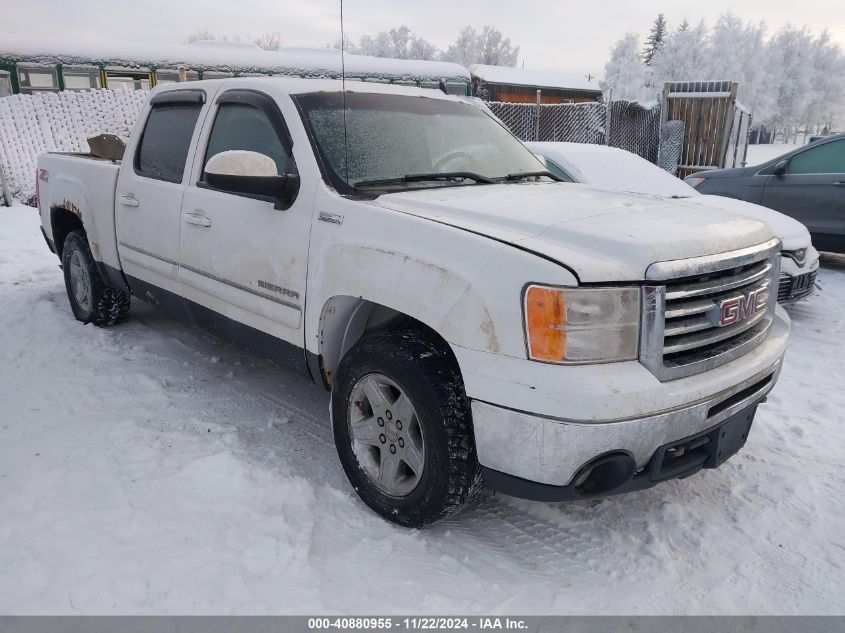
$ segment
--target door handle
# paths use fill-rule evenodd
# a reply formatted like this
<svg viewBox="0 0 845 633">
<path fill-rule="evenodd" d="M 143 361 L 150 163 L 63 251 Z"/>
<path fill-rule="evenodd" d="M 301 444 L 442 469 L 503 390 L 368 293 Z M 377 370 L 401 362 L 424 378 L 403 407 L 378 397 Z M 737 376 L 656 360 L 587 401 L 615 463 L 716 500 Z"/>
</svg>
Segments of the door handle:
<svg viewBox="0 0 845 633">
<path fill-rule="evenodd" d="M 832 184 L 839 186 L 845 186 L 845 181 L 837 181 Z"/>
<path fill-rule="evenodd" d="M 199 213 L 185 213 L 183 217 L 186 223 L 198 226 L 207 227 L 211 227 L 211 220 L 203 215 Z"/>
<path fill-rule="evenodd" d="M 129 207 L 140 207 L 140 201 L 132 194 L 128 195 L 120 195 L 120 201 L 121 205 Z"/>
</svg>

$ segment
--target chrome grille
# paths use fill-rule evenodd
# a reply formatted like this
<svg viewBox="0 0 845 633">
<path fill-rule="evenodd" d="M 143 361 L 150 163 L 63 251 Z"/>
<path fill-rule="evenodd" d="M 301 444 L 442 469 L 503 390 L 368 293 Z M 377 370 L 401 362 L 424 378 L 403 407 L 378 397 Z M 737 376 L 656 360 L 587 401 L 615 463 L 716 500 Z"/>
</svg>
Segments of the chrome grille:
<svg viewBox="0 0 845 633">
<path fill-rule="evenodd" d="M 662 381 L 688 376 L 721 365 L 749 351 L 761 343 L 768 333 L 773 317 L 777 294 L 774 290 L 779 271 L 778 240 L 754 248 L 716 256 L 654 264 L 646 275 L 651 280 L 644 288 L 644 311 L 640 361 Z"/>
</svg>

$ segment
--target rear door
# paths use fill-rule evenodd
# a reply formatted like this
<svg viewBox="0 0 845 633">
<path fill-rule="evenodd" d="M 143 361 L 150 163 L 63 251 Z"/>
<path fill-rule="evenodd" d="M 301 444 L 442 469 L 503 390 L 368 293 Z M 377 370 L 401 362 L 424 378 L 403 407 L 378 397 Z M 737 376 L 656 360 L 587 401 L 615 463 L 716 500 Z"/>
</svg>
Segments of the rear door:
<svg viewBox="0 0 845 633">
<path fill-rule="evenodd" d="M 205 104 L 205 92 L 201 90 L 173 90 L 159 93 L 151 98 L 143 125 L 134 142 L 134 153 L 123 158 L 115 198 L 115 219 L 121 265 L 127 276 L 176 293 L 178 286 L 179 233 L 181 227 L 180 210 L 189 171 L 186 166 L 196 131 L 197 123 Z"/>
<path fill-rule="evenodd" d="M 253 89 L 241 89 L 233 82 L 230 89 L 222 92 L 213 105 L 198 145 L 193 173 L 182 204 L 180 254 L 180 276 L 188 299 L 217 313 L 302 348 L 304 343 L 301 325 L 305 296 L 308 248 L 314 197 L 306 193 L 304 182 L 292 206 L 282 210 L 271 200 L 214 189 L 206 182 L 205 165 L 217 153 L 233 150 L 247 150 L 261 153 L 272 158 L 280 175 L 297 172 L 292 143 L 284 117 L 273 96 Z"/>
<path fill-rule="evenodd" d="M 764 191 L 762 204 L 782 212 L 804 223 L 810 231 L 816 248 L 833 248 L 830 244 L 845 240 L 845 138 L 811 145 L 806 149 L 793 155 L 788 159 L 787 172 L 781 176 L 772 175 L 768 177 Z"/>
</svg>

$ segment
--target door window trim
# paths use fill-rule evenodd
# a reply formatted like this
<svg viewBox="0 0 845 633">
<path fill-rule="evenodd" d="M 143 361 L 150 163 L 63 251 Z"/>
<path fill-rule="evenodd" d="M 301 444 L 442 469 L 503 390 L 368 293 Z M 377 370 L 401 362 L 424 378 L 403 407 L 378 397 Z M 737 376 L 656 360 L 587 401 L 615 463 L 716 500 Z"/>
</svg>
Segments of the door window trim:
<svg viewBox="0 0 845 633">
<path fill-rule="evenodd" d="M 276 199 L 270 196 L 234 192 L 214 187 L 204 180 L 205 168 L 208 158 L 208 150 L 221 105 L 228 104 L 238 104 L 251 106 L 257 109 L 265 115 L 273 128 L 289 157 L 287 174 L 299 174 L 293 152 L 293 140 L 285 121 L 284 116 L 275 99 L 267 93 L 252 89 L 234 88 L 221 93 L 215 101 L 216 108 L 209 118 L 210 128 L 204 140 L 204 146 L 200 155 L 198 147 L 197 155 L 201 160 L 195 185 L 199 188 L 235 196 L 266 202 L 277 203 Z"/>
<path fill-rule="evenodd" d="M 133 170 L 136 176 L 148 179 L 175 184 L 183 183 L 188 167 L 188 159 L 192 155 L 191 148 L 205 103 L 206 95 L 204 90 L 196 89 L 165 90 L 150 99 L 150 107 L 147 113 L 143 128 L 137 142 L 132 162 Z M 140 155 L 150 118 L 156 107 L 169 105 L 196 105 L 197 118 L 194 124 L 191 137 L 183 164 L 182 172 L 178 179 L 174 179 L 155 175 L 140 170 Z"/>
</svg>

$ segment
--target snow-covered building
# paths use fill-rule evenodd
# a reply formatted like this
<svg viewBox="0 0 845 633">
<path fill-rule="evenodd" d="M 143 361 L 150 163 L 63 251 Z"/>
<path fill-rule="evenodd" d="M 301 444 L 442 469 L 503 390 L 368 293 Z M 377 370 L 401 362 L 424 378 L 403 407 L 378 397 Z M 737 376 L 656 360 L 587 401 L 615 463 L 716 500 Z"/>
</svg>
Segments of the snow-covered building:
<svg viewBox="0 0 845 633">
<path fill-rule="evenodd" d="M 573 103 L 597 101 L 601 99 L 602 93 L 596 76 L 588 73 L 581 74 L 531 70 L 510 67 L 475 64 L 468 67 L 472 78 L 473 94 L 490 101 L 521 103 L 536 103 L 536 92 L 540 89 L 542 103 Z"/>
<path fill-rule="evenodd" d="M 94 42 L 76 40 L 60 41 L 55 39 L 39 40 L 0 32 L 0 97 L 8 94 L 96 88 L 148 89 L 159 83 L 231 76 L 279 75 L 313 78 L 339 78 L 345 65 L 346 78 L 435 88 L 443 84 L 449 93 L 467 95 L 470 85 L 470 73 L 462 65 L 446 62 L 390 59 L 348 54 L 341 61 L 341 52 L 334 49 L 285 48 L 268 52 L 251 43 L 237 42 L 205 41 L 176 45 Z"/>
</svg>

